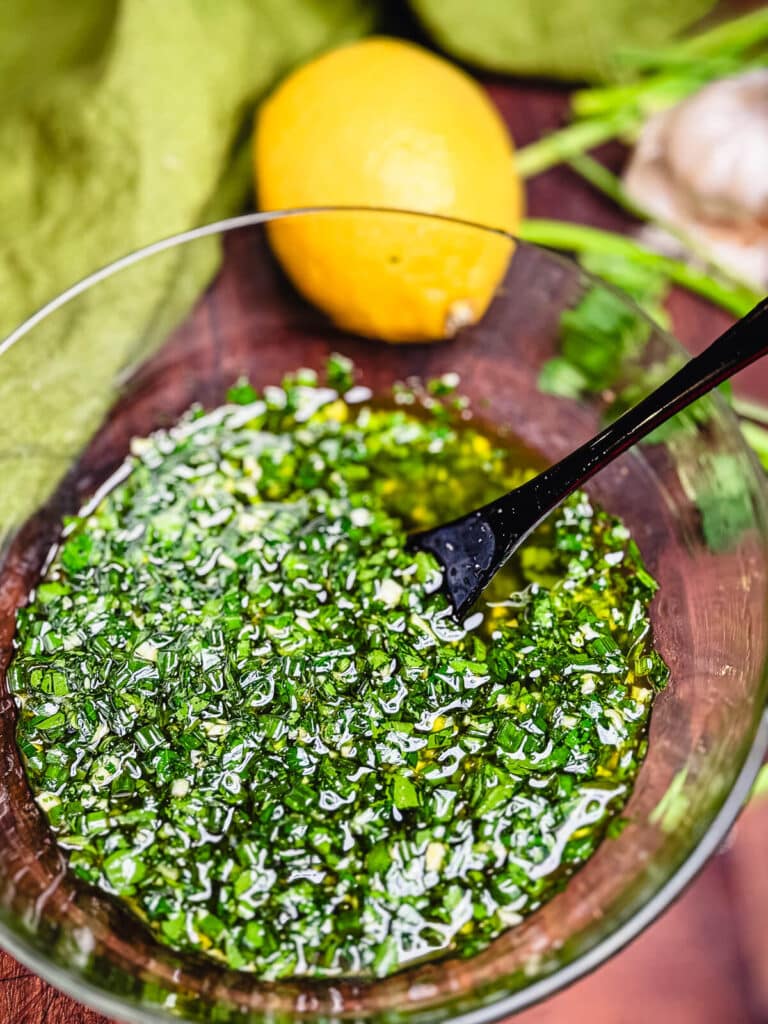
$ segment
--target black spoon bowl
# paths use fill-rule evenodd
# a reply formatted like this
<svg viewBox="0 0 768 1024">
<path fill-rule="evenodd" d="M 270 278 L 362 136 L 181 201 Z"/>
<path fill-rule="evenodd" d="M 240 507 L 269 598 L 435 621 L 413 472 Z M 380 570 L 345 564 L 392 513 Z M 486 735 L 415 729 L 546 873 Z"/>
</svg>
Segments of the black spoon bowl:
<svg viewBox="0 0 768 1024">
<path fill-rule="evenodd" d="M 768 299 L 764 299 L 749 313 L 641 401 L 583 445 L 526 483 L 491 502 L 447 524 L 411 535 L 409 545 L 412 549 L 429 551 L 440 563 L 444 573 L 443 587 L 452 604 L 457 617 L 464 616 L 494 576 L 537 526 L 570 494 L 625 451 L 690 404 L 768 352 Z"/>
</svg>

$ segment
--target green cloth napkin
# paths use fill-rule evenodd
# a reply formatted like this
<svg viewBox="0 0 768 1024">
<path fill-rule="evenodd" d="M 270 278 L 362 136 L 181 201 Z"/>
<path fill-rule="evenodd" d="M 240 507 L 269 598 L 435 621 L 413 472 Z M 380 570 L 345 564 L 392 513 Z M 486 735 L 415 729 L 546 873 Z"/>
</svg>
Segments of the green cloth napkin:
<svg viewBox="0 0 768 1024">
<path fill-rule="evenodd" d="M 3 0 L 0 11 L 0 338 L 72 282 L 141 245 L 240 209 L 250 180 L 247 135 L 255 102 L 286 70 L 316 52 L 369 30 L 374 14 L 369 0 L 13 0 Z M 0 356 L 0 536 L 44 498 L 98 424 L 114 394 L 114 377 L 184 314 L 215 271 L 219 254 L 215 241 L 157 258 L 98 288 Z"/>
<path fill-rule="evenodd" d="M 72 281 L 140 245 L 207 220 L 213 207 L 237 209 L 244 193 L 236 190 L 222 205 L 216 202 L 231 162 L 233 146 L 260 95 L 293 65 L 315 52 L 368 29 L 372 12 L 364 0 L 77 0 L 5 0 L 0 6 L 0 91 L 4 98 L 0 127 L 0 337 Z"/>
</svg>

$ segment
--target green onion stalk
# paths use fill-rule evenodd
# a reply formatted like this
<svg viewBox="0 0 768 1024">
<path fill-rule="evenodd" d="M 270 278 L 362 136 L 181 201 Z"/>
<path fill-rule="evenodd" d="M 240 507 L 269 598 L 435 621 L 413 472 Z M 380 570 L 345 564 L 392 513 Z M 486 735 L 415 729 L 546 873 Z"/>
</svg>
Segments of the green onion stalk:
<svg viewBox="0 0 768 1024">
<path fill-rule="evenodd" d="M 572 169 L 634 218 L 653 222 L 678 239 L 695 260 L 695 264 L 665 256 L 632 239 L 590 227 L 549 219 L 524 221 L 519 235 L 525 240 L 578 254 L 613 255 L 657 271 L 661 275 L 718 305 L 736 317 L 744 316 L 762 297 L 752 287 L 721 266 L 702 246 L 679 228 L 659 219 L 626 193 L 619 179 L 587 154 L 591 148 L 616 137 L 631 141 L 649 115 L 672 105 L 713 79 L 754 66 L 768 66 L 768 8 L 726 22 L 691 38 L 654 51 L 633 51 L 618 55 L 618 62 L 634 79 L 627 82 L 577 91 L 572 98 L 574 122 L 526 147 L 518 152 L 517 167 L 522 176 L 527 178 L 565 161 Z"/>
<path fill-rule="evenodd" d="M 517 168 L 523 178 L 531 177 L 613 138 L 634 139 L 645 120 L 654 113 L 672 106 L 711 81 L 756 67 L 768 67 L 768 7 L 729 21 L 693 37 L 654 51 L 632 51 L 617 55 L 619 66 L 624 68 L 630 80 L 618 84 L 579 90 L 572 96 L 571 109 L 575 119 L 573 123 L 521 149 L 517 155 Z"/>
<path fill-rule="evenodd" d="M 744 316 L 760 299 L 760 295 L 748 286 L 720 279 L 684 261 L 662 255 L 631 238 L 589 226 L 556 220 L 530 218 L 523 221 L 518 233 L 521 240 L 552 248 L 580 254 L 614 255 L 658 271 L 670 280 L 711 301 L 736 317 Z"/>
</svg>

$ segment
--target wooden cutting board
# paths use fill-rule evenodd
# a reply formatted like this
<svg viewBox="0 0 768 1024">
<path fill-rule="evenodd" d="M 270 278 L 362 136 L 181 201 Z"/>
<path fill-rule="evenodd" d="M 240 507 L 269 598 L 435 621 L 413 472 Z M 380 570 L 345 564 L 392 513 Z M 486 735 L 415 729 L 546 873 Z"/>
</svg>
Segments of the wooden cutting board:
<svg viewBox="0 0 768 1024">
<path fill-rule="evenodd" d="M 768 1016 L 768 877 L 764 865 L 764 845 L 768 837 L 768 797 L 745 813 L 728 850 L 713 860 L 682 900 L 628 949 L 596 973 L 550 1001 L 515 1018 L 518 1024 L 567 1024 L 588 1019 L 591 1024 L 748 1024 L 763 1024 Z M 106 1019 L 58 992 L 0 951 L 0 1024 L 112 1024 Z M 529 215 L 567 219 L 619 231 L 631 231 L 632 223 L 567 169 L 556 169 L 531 181 L 527 187 Z M 559 126 L 566 119 L 567 95 L 563 89 L 542 85 L 522 85 L 490 80 L 487 85 L 520 146 Z M 675 334 L 695 352 L 728 326 L 728 315 L 679 290 L 669 300 Z M 737 385 L 741 390 L 768 401 L 768 360 L 743 372 Z M 601 155 L 615 171 L 625 156 L 619 145 L 611 145 Z"/>
</svg>

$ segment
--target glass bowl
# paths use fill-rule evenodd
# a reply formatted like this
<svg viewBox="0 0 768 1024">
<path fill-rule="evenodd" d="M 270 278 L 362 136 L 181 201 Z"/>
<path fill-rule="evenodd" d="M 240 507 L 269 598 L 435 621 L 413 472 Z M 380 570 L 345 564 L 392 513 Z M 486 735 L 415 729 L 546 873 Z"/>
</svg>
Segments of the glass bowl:
<svg viewBox="0 0 768 1024">
<path fill-rule="evenodd" d="M 57 535 L 59 516 L 75 510 L 123 460 L 131 437 L 171 423 L 193 402 L 215 407 L 241 374 L 261 388 L 302 365 L 319 369 L 333 350 L 351 356 L 375 394 L 414 374 L 424 378 L 457 371 L 478 417 L 509 433 L 550 462 L 591 436 L 625 386 L 637 391 L 682 356 L 678 345 L 625 300 L 565 258 L 476 226 L 416 214 L 340 209 L 249 215 L 192 231 L 129 255 L 70 289 L 20 327 L 0 348 L 0 708 L 0 945 L 60 989 L 123 1021 L 289 1022 L 298 1019 L 385 1022 L 490 1021 L 519 1010 L 593 968 L 637 934 L 674 899 L 725 837 L 746 795 L 767 744 L 763 717 L 768 629 L 768 539 L 765 485 L 730 413 L 718 398 L 685 428 L 628 453 L 598 476 L 591 490 L 601 504 L 625 518 L 661 588 L 652 608 L 656 643 L 671 668 L 671 683 L 658 699 L 651 719 L 649 752 L 625 813 L 629 823 L 617 838 L 607 839 L 562 893 L 471 960 L 448 959 L 412 967 L 384 980 L 269 983 L 163 947 L 129 912 L 73 878 L 28 790 L 14 741 L 14 705 L 2 678 L 11 653 L 15 610 L 33 584 Z M 267 231 L 291 231 L 301 224 L 320 242 L 329 233 L 354 245 L 375 238 L 367 264 L 385 257 L 381 239 L 408 239 L 404 260 L 378 268 L 396 278 L 430 245 L 461 255 L 456 273 L 491 253 L 509 266 L 483 319 L 442 344 L 391 345 L 343 334 L 296 293 L 272 258 Z M 612 391 L 568 399 L 540 391 L 541 369 L 558 350 L 562 315 L 595 296 L 615 303 L 643 339 L 617 367 Z"/>
</svg>

